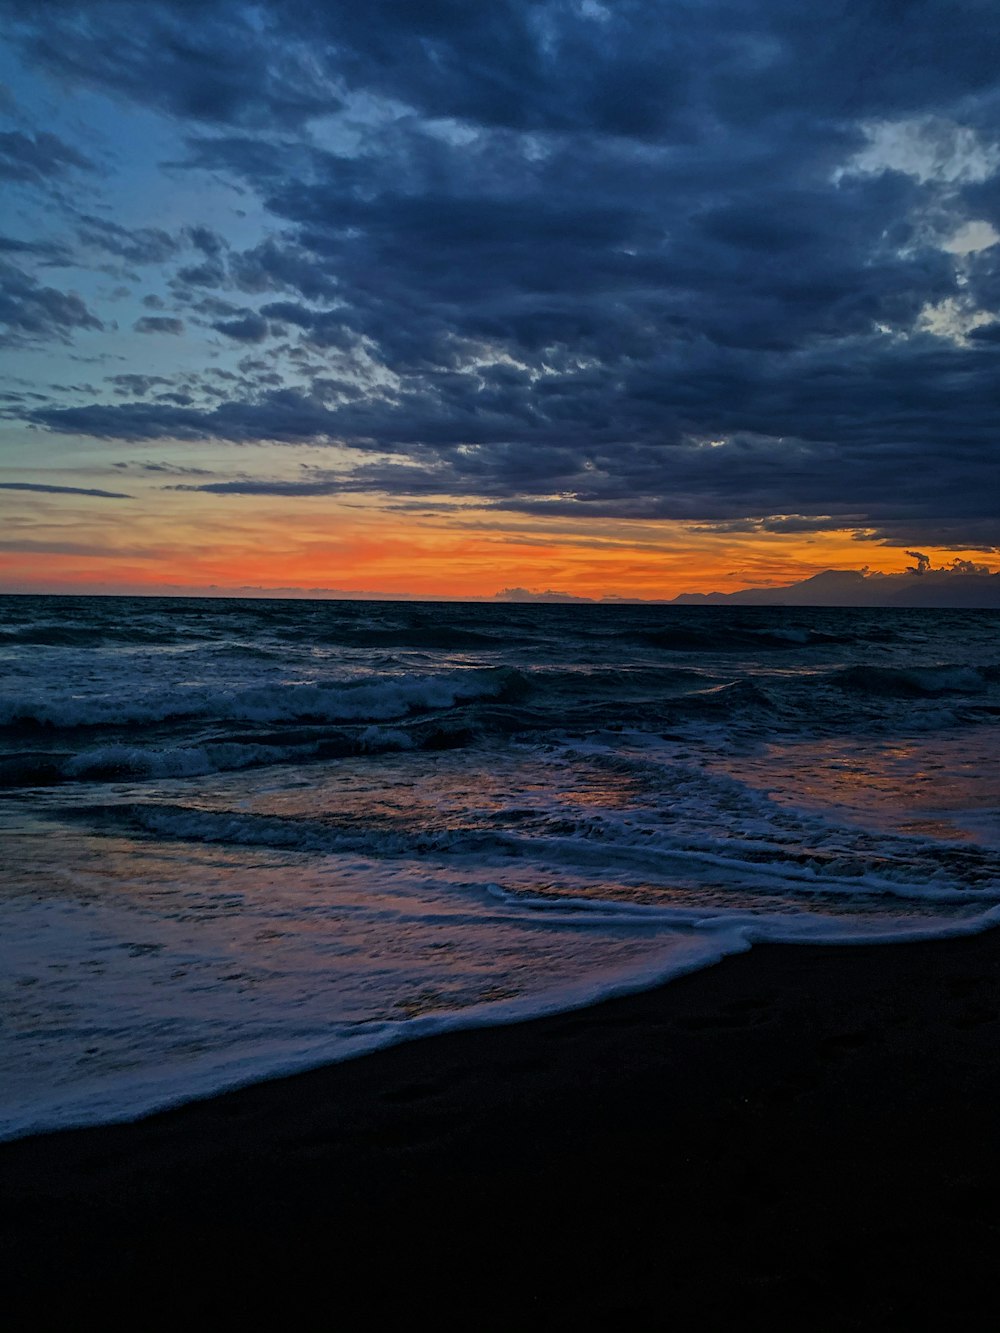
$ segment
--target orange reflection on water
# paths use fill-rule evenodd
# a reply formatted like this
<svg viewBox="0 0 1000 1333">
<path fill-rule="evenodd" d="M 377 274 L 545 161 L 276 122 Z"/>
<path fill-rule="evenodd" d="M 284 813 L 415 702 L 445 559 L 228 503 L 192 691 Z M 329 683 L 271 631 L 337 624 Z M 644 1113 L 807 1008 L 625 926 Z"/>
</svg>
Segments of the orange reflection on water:
<svg viewBox="0 0 1000 1333">
<path fill-rule="evenodd" d="M 768 745 L 761 757 L 736 757 L 725 766 L 734 776 L 765 790 L 780 804 L 804 806 L 870 827 L 935 838 L 975 841 L 1000 828 L 1000 739 L 988 732 L 971 739 L 968 735 L 930 734 L 901 741 L 856 741 L 816 740 Z"/>
</svg>

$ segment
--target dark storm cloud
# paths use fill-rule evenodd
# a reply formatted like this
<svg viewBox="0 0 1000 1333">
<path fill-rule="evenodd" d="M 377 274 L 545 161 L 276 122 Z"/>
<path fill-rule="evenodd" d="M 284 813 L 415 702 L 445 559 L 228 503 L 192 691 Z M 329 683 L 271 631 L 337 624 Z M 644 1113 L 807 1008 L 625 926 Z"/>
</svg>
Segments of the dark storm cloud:
<svg viewBox="0 0 1000 1333">
<path fill-rule="evenodd" d="M 0 179 L 12 182 L 39 184 L 63 175 L 70 169 L 91 169 L 92 165 L 86 157 L 53 134 L 47 132 L 27 133 L 20 131 L 0 132 Z"/>
<path fill-rule="evenodd" d="M 204 287 L 215 288 L 225 283 L 226 275 L 224 267 L 215 260 L 207 260 L 202 263 L 184 266 L 178 270 L 171 282 L 171 287 L 176 291 L 189 287 Z"/>
<path fill-rule="evenodd" d="M 0 235 L 0 254 L 17 255 L 35 260 L 41 265 L 66 266 L 72 262 L 72 253 L 66 246 L 56 242 L 44 241 L 31 241 Z"/>
<path fill-rule="evenodd" d="M 252 343 L 259 343 L 267 337 L 269 330 L 268 322 L 260 316 L 253 312 L 247 312 L 239 318 L 216 322 L 211 326 L 217 331 L 234 340 Z"/>
<path fill-rule="evenodd" d="M 190 467 L 167 463 L 141 462 L 121 462 L 111 465 L 121 471 L 136 471 L 149 474 L 176 476 L 213 476 L 211 470 L 202 468 Z"/>
<path fill-rule="evenodd" d="M 164 489 L 226 495 L 311 496 L 333 495 L 351 491 L 351 487 L 333 481 L 319 482 L 311 481 L 297 482 L 293 480 L 265 480 L 244 479 L 200 484 L 176 484 Z"/>
<path fill-rule="evenodd" d="M 208 438 L 237 443 L 253 443 L 262 440 L 297 443 L 333 438 L 337 423 L 336 417 L 321 405 L 293 390 L 274 390 L 258 395 L 254 402 L 229 400 L 208 411 L 141 402 L 113 405 L 95 405 L 49 410 L 36 414 L 32 419 L 61 432 L 88 435 L 103 439 L 137 441 L 167 438 L 202 441 Z"/>
<path fill-rule="evenodd" d="M 982 552 L 1000 551 L 1000 533 L 995 515 L 986 514 L 982 517 L 950 519 L 946 515 L 928 516 L 921 511 L 908 519 L 891 518 L 886 522 L 852 534 L 852 540 L 904 547 L 919 538 L 928 545 L 953 550 L 974 550 Z"/>
<path fill-rule="evenodd" d="M 114 499 L 133 498 L 125 493 L 112 492 L 99 489 L 64 486 L 35 483 L 0 483 L 0 490 L 21 491 L 49 494 L 67 494 Z M 6 549 L 12 549 L 9 545 Z"/>
<path fill-rule="evenodd" d="M 430 450 L 422 467 L 408 462 L 378 461 L 341 474 L 319 472 L 295 481 L 252 479 L 213 482 L 202 488 L 217 494 L 336 494 L 371 491 L 413 496 L 476 495 L 497 508 L 552 516 L 711 520 L 716 531 L 803 532 L 881 524 L 880 539 L 900 544 L 926 520 L 927 494 L 934 493 L 939 511 L 952 516 L 944 545 L 986 548 L 996 543 L 996 508 L 989 476 L 995 465 L 989 457 L 976 462 L 977 448 L 959 450 L 951 474 L 942 474 L 936 454 L 910 450 L 905 457 L 865 460 L 865 449 L 846 452 L 837 446 L 785 440 L 740 440 L 713 448 L 676 444 L 665 460 L 659 448 L 639 445 L 596 448 L 584 453 L 567 446 L 512 445 L 456 450 L 444 461 Z M 823 518 L 774 516 L 750 523 L 743 515 L 765 509 L 775 496 L 796 501 Z"/>
<path fill-rule="evenodd" d="M 142 316 L 133 325 L 134 331 L 144 334 L 160 334 L 181 335 L 184 330 L 183 320 L 179 318 L 166 316 Z"/>
<path fill-rule="evenodd" d="M 9 14 L 12 32 L 32 59 L 66 81 L 101 89 L 168 113 L 209 123 L 257 125 L 292 123 L 339 106 L 338 99 L 300 39 L 296 43 L 293 25 L 275 32 L 281 13 L 270 13 L 262 26 L 255 23 L 252 11 L 233 4 L 180 0 L 174 4 L 143 4 L 141 14 L 130 0 L 112 0 L 39 6 L 32 0 L 5 0 L 0 11 Z"/>
<path fill-rule="evenodd" d="M 134 264 L 140 265 L 162 263 L 175 255 L 180 247 L 179 241 L 164 230 L 157 228 L 140 228 L 130 229 L 109 220 L 90 215 L 83 215 L 79 220 L 78 235 L 84 243 Z"/>
<path fill-rule="evenodd" d="M 265 292 L 271 290 L 292 290 L 311 300 L 335 296 L 338 288 L 337 274 L 331 270 L 330 264 L 321 261 L 314 247 L 278 242 L 273 237 L 256 247 L 233 257 L 230 270 L 234 282 L 242 290 L 250 293 Z"/>
<path fill-rule="evenodd" d="M 209 258 L 215 258 L 227 248 L 225 239 L 204 225 L 197 225 L 186 228 L 186 235 L 191 244 Z"/>
<path fill-rule="evenodd" d="M 996 73 L 991 0 L 866 6 L 828 1 L 805 12 L 798 0 L 737 3 L 733 0 L 621 0 L 613 5 L 564 0 L 497 0 L 487 8 L 455 0 L 374 0 L 362 7 L 291 0 L 251 7 L 228 0 L 177 0 L 138 7 L 121 0 L 39 6 L 32 0 L 3 0 L 11 30 L 30 57 L 56 75 L 189 118 L 220 124 L 286 126 L 339 108 L 343 93 L 363 89 L 413 108 L 425 115 L 523 131 L 574 131 L 683 141 L 698 136 L 708 112 L 734 125 L 766 120 L 783 111 L 827 107 L 841 114 L 877 115 L 926 109 L 993 89 Z"/>
<path fill-rule="evenodd" d="M 106 382 L 114 386 L 115 396 L 132 397 L 141 397 L 147 395 L 156 387 L 169 385 L 173 382 L 167 377 L 159 375 L 145 375 L 133 373 L 122 373 L 105 377 Z"/>
<path fill-rule="evenodd" d="M 474 497 L 497 507 L 558 515 L 685 519 L 747 531 L 800 532 L 851 526 L 861 539 L 930 544 L 930 533 L 1000 543 L 994 504 L 999 338 L 1000 245 L 958 259 L 941 242 L 967 221 L 1000 219 L 994 131 L 1000 110 L 1000 52 L 991 2 L 803 6 L 796 0 L 621 0 L 499 0 L 491 6 L 375 0 L 364 8 L 309 4 L 65 4 L 45 11 L 1 1 L 25 50 L 52 72 L 188 119 L 189 158 L 171 169 L 219 173 L 263 202 L 272 231 L 243 251 L 198 225 L 177 236 L 88 221 L 87 239 L 134 263 L 194 259 L 169 275 L 179 308 L 231 341 L 260 345 L 260 363 L 216 388 L 216 406 L 197 406 L 182 382 L 153 401 L 39 407 L 30 419 L 51 429 L 122 440 L 328 441 L 393 458 L 295 482 L 246 479 L 210 483 L 220 493 L 311 494 L 370 488 L 400 495 Z M 885 121 L 924 150 L 922 166 L 844 171 Z M 949 146 L 981 133 L 978 166 L 949 162 Z M 344 104 L 344 118 L 313 137 L 295 127 Z M 933 311 L 952 311 L 953 331 L 933 333 Z M 231 299 L 264 298 L 256 311 Z"/>
<path fill-rule="evenodd" d="M 79 329 L 100 329 L 104 326 L 90 311 L 79 296 L 42 285 L 30 275 L 11 264 L 0 261 L 0 345 L 21 345 L 49 341 L 67 342 L 72 331 Z"/>
<path fill-rule="evenodd" d="M 312 150 L 299 144 L 295 139 L 283 139 L 277 142 L 272 138 L 255 137 L 250 134 L 216 134 L 211 137 L 192 135 L 187 140 L 187 153 L 182 160 L 165 164 L 170 168 L 182 169 L 196 167 L 210 172 L 233 171 L 248 178 L 281 180 L 299 159 L 307 163 L 312 159 Z"/>
</svg>

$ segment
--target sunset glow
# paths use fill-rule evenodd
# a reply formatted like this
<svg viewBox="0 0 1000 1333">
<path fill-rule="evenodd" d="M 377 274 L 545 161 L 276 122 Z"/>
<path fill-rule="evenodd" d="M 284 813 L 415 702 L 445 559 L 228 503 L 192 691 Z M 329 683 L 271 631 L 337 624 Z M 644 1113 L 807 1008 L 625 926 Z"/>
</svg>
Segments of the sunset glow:
<svg viewBox="0 0 1000 1333">
<path fill-rule="evenodd" d="M 490 598 L 503 589 L 552 590 L 590 598 L 668 599 L 687 591 L 723 591 L 790 583 L 829 568 L 856 568 L 871 561 L 885 573 L 899 572 L 913 562 L 904 552 L 870 547 L 850 533 L 816 532 L 805 537 L 771 533 L 711 533 L 690 524 L 517 518 L 471 507 L 458 514 L 385 512 L 386 496 L 342 506 L 326 497 L 291 502 L 259 497 L 232 498 L 150 491 L 130 505 L 114 503 L 115 523 L 109 526 L 106 515 L 113 502 L 58 495 L 11 495 L 5 503 L 22 509 L 21 521 L 7 526 L 7 539 L 0 543 L 0 581 L 11 591 L 204 591 L 354 593 L 423 598 Z M 934 565 L 960 558 L 979 559 L 977 551 L 932 552 Z"/>
</svg>

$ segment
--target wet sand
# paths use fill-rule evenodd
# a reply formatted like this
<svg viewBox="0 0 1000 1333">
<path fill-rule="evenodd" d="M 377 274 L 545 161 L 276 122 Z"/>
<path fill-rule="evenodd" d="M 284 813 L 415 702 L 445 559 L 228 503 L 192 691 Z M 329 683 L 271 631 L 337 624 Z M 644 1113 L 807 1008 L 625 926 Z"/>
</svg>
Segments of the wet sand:
<svg viewBox="0 0 1000 1333">
<path fill-rule="evenodd" d="M 762 947 L 651 992 L 524 1024 L 434 1037 L 309 1073 L 258 1085 L 129 1124 L 39 1137 L 0 1146 L 1 1296 L 7 1327 L 38 1328 L 54 1319 L 136 1329 L 213 1318 L 219 1326 L 402 1328 L 423 1318 L 436 1327 L 756 1328 L 780 1320 L 789 1329 L 993 1328 L 1000 1314 L 996 1279 L 1000 1210 L 1000 933 L 965 940 L 864 947 Z"/>
</svg>

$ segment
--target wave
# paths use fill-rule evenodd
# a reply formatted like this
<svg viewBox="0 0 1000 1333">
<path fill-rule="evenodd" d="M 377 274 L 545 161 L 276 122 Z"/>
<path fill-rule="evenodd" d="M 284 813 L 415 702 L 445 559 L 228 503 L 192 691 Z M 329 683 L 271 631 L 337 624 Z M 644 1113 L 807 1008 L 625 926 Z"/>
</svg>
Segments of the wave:
<svg viewBox="0 0 1000 1333">
<path fill-rule="evenodd" d="M 790 650 L 807 647 L 855 642 L 855 636 L 842 636 L 803 627 L 771 628 L 763 631 L 732 626 L 721 626 L 709 629 L 705 628 L 675 626 L 669 628 L 646 631 L 638 636 L 640 641 L 656 648 L 679 652 L 727 653 Z"/>
<path fill-rule="evenodd" d="M 128 698 L 105 695 L 87 698 L 50 690 L 41 698 L 0 700 L 0 727 L 22 730 L 47 728 L 65 730 L 89 727 L 124 727 L 200 719 L 250 723 L 368 721 L 376 722 L 452 707 L 461 702 L 484 698 L 501 699 L 517 697 L 526 687 L 526 677 L 514 669 L 490 668 L 433 675 L 400 675 L 369 681 L 334 681 L 327 683 L 268 683 L 238 690 L 191 686 L 165 694 L 137 694 Z"/>
<path fill-rule="evenodd" d="M 16 628 L 0 628 L 0 648 L 9 646 L 68 647 L 98 647 L 104 644 L 135 645 L 167 645 L 203 639 L 210 636 L 193 634 L 187 627 L 183 633 L 170 626 L 162 627 L 97 623 L 89 625 L 51 623 L 37 624 Z"/>
<path fill-rule="evenodd" d="M 0 698 L 0 729 L 19 735 L 74 733 L 103 729 L 130 733 L 124 747 L 135 750 L 142 731 L 155 741 L 158 729 L 202 723 L 250 728 L 394 722 L 414 728 L 414 744 L 430 748 L 430 732 L 417 726 L 424 717 L 442 744 L 458 743 L 456 737 L 557 729 L 565 725 L 602 727 L 611 722 L 658 719 L 671 715 L 720 717 L 775 709 L 769 693 L 749 680 L 723 681 L 705 672 L 682 668 L 519 669 L 498 667 L 463 669 L 435 674 L 391 674 L 370 679 L 307 683 L 272 682 L 238 689 L 214 689 L 208 686 L 175 687 L 162 692 L 84 696 L 54 690 L 28 697 Z M 260 735 L 233 737 L 261 742 Z"/>
<path fill-rule="evenodd" d="M 993 673 L 989 668 L 984 669 L 960 664 L 954 665 L 941 665 L 906 667 L 887 667 L 872 665 L 853 665 L 833 673 L 826 679 L 840 688 L 853 692 L 886 697 L 912 697 L 978 693 L 985 689 Z"/>
<path fill-rule="evenodd" d="M 74 754 L 28 753 L 0 756 L 0 790 L 60 785 L 72 782 L 115 782 L 133 780 L 187 778 L 268 766 L 327 760 L 413 749 L 418 743 L 410 733 L 399 728 L 371 725 L 349 731 L 329 731 L 317 737 L 303 738 L 284 745 L 269 737 L 254 741 L 222 740 L 175 746 L 141 746 L 114 744 L 92 747 Z M 421 738 L 420 749 L 446 748 L 432 734 Z"/>
<path fill-rule="evenodd" d="M 481 632 L 454 627 L 401 627 L 395 628 L 371 629 L 352 629 L 348 627 L 333 633 L 326 633 L 316 639 L 317 642 L 334 643 L 350 647 L 395 647 L 407 649 L 450 651 L 485 648 L 497 649 L 508 645 L 509 641 Z"/>
<path fill-rule="evenodd" d="M 741 898 L 822 898 L 854 901 L 890 898 L 914 903 L 967 904 L 1000 902 L 1000 856 L 986 848 L 937 844 L 930 840 L 887 834 L 874 838 L 812 819 L 799 830 L 801 840 L 789 846 L 787 832 L 788 811 L 779 812 L 785 823 L 779 829 L 753 818 L 741 828 L 734 810 L 720 807 L 710 825 L 665 827 L 658 817 L 645 824 L 608 816 L 573 816 L 545 811 L 519 812 L 513 827 L 462 824 L 415 828 L 389 819 L 369 822 L 208 809 L 156 801 L 80 807 L 63 813 L 70 817 L 164 839 L 243 846 L 305 854 L 349 854 L 375 858 L 471 860 L 480 870 L 490 865 L 534 865 L 540 876 L 553 873 L 607 880 L 608 872 L 672 896 L 680 884 L 687 894 L 708 892 Z M 564 892 L 541 895 L 554 910 L 567 901 Z"/>
<path fill-rule="evenodd" d="M 778 705 L 767 690 L 748 679 L 740 679 L 735 681 L 721 684 L 687 694 L 672 703 L 684 711 L 714 714 L 743 714 L 757 712 L 773 713 Z"/>
<path fill-rule="evenodd" d="M 238 650 L 248 646 L 244 640 L 252 625 L 266 639 L 274 639 L 274 648 L 286 651 L 291 644 L 332 645 L 361 648 L 396 647 L 407 649 L 453 651 L 511 646 L 511 637 L 452 625 L 407 624 L 371 626 L 310 620 L 279 615 L 255 616 L 248 612 L 241 625 L 228 623 L 224 618 L 209 624 L 189 614 L 176 622 L 116 621 L 98 617 L 70 623 L 43 621 L 12 627 L 0 627 L 0 646 L 97 647 L 106 644 L 134 645 L 189 644 L 196 646 L 207 641 Z"/>
<path fill-rule="evenodd" d="M 349 852 L 376 855 L 400 855 L 413 848 L 413 838 L 387 830 L 352 826 L 341 826 L 312 819 L 214 811 L 179 805 L 137 802 L 129 804 L 76 807 L 63 813 L 69 817 L 162 838 L 213 844 L 227 844 L 305 853 Z"/>
</svg>

